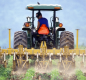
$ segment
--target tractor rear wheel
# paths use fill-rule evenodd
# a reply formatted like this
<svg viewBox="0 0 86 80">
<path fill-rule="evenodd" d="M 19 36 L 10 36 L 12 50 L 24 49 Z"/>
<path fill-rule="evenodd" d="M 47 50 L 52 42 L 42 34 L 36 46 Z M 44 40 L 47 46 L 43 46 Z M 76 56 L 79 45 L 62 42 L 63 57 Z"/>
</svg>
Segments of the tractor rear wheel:
<svg viewBox="0 0 86 80">
<path fill-rule="evenodd" d="M 23 45 L 23 48 L 27 48 L 27 36 L 26 32 L 22 31 L 18 31 L 14 33 L 14 49 L 17 49 L 20 44 Z"/>
<path fill-rule="evenodd" d="M 69 49 L 74 49 L 74 36 L 72 32 L 67 31 L 63 31 L 62 33 L 61 31 L 60 40 L 60 48 L 64 48 L 64 46 L 68 45 L 69 47 Z"/>
</svg>

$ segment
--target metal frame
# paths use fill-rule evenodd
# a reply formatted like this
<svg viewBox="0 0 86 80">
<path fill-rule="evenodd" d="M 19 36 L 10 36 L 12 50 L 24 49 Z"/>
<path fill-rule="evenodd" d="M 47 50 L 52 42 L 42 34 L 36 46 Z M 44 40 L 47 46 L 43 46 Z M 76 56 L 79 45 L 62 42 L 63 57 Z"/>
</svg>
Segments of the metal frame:
<svg viewBox="0 0 86 80">
<path fill-rule="evenodd" d="M 32 29 L 34 29 L 34 10 L 32 10 Z M 32 38 L 32 47 L 34 47 L 33 42 L 33 35 Z"/>
<path fill-rule="evenodd" d="M 56 15 L 56 11 L 54 9 L 53 17 L 53 21 L 54 33 L 54 40 L 53 45 L 54 43 L 54 49 L 56 46 L 56 42 L 55 44 L 56 40 L 55 42 L 56 38 L 55 29 L 55 22 L 56 18 L 55 20 Z"/>
<path fill-rule="evenodd" d="M 32 10 L 32 28 L 34 28 L 34 10 Z"/>
</svg>

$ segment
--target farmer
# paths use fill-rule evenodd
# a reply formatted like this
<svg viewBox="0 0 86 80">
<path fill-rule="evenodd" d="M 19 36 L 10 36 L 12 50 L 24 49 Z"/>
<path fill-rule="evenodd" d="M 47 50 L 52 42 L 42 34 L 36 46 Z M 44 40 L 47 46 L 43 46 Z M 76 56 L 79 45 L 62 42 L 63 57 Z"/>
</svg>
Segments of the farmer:
<svg viewBox="0 0 86 80">
<path fill-rule="evenodd" d="M 33 38 L 34 36 L 37 41 L 37 35 L 41 34 L 44 35 L 48 35 L 49 33 L 49 29 L 48 20 L 45 18 L 43 18 L 41 13 L 39 12 L 37 12 L 36 15 L 37 19 L 38 18 L 37 31 L 35 32 L 33 32 Z"/>
<path fill-rule="evenodd" d="M 38 19 L 37 31 L 41 26 L 42 28 L 42 25 L 44 25 L 48 28 L 49 28 L 48 21 L 46 18 L 43 18 L 41 13 L 39 11 L 38 13 L 37 11 L 36 16 Z"/>
</svg>

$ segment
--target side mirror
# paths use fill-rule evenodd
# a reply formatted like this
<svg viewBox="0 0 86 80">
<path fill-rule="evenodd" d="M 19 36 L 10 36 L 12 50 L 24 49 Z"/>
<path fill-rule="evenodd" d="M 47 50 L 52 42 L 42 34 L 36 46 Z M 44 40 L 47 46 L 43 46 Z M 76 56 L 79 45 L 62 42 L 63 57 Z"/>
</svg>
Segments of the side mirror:
<svg viewBox="0 0 86 80">
<path fill-rule="evenodd" d="M 27 18 L 27 22 L 31 22 L 31 17 L 25 17 Z"/>
<path fill-rule="evenodd" d="M 56 18 L 56 22 L 59 22 L 59 18 L 57 16 Z"/>
</svg>

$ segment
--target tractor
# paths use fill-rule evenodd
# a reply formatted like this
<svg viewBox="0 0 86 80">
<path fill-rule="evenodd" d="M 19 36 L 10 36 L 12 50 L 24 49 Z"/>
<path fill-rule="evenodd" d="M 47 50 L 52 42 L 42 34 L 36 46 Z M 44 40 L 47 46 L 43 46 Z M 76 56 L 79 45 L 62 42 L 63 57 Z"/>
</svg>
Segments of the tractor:
<svg viewBox="0 0 86 80">
<path fill-rule="evenodd" d="M 19 44 L 23 45 L 24 48 L 30 49 L 33 48 L 37 49 L 41 48 L 39 47 L 41 42 L 40 43 L 41 39 L 42 36 L 42 38 L 44 37 L 39 34 L 37 35 L 40 41 L 35 40 L 33 36 L 32 37 L 32 32 L 35 32 L 36 31 L 36 27 L 34 27 L 34 23 L 35 19 L 34 15 L 34 11 L 51 11 L 53 12 L 53 16 L 50 18 L 51 26 L 49 26 L 49 34 L 47 35 L 45 35 L 46 40 L 47 42 L 46 41 L 47 45 L 47 48 L 50 49 L 56 48 L 57 49 L 62 48 L 67 45 L 69 46 L 69 49 L 74 49 L 74 37 L 72 32 L 66 31 L 65 32 L 65 28 L 64 28 L 62 23 L 59 22 L 59 18 L 57 17 L 56 16 L 56 11 L 62 10 L 62 9 L 61 5 L 50 5 L 46 4 L 48 5 L 40 4 L 41 5 L 37 4 L 32 4 L 34 5 L 29 5 L 25 8 L 28 10 L 32 11 L 32 17 L 27 17 L 27 22 L 25 22 L 22 29 L 24 31 L 18 31 L 14 33 L 14 49 L 17 49 Z M 59 32 L 61 31 L 64 31 L 62 32 L 61 33 L 60 35 Z"/>
<path fill-rule="evenodd" d="M 11 37 L 10 33 L 11 29 L 9 29 L 9 48 L 5 49 L 2 49 L 0 46 L 0 58 L 2 57 L 4 61 L 4 67 L 6 68 L 7 63 L 6 59 L 6 55 L 13 55 L 13 69 L 14 71 L 21 68 L 26 70 L 26 69 L 30 67 L 30 59 L 34 60 L 35 61 L 33 66 L 35 66 L 36 71 L 41 71 L 52 70 L 52 68 L 54 68 L 52 64 L 54 59 L 58 60 L 56 67 L 57 68 L 58 68 L 65 71 L 74 69 L 75 65 L 75 58 L 76 54 L 78 56 L 83 55 L 83 59 L 81 65 L 84 66 L 86 51 L 85 49 L 79 49 L 78 46 L 78 30 L 80 29 L 75 29 L 77 30 L 76 35 L 76 48 L 74 48 L 74 36 L 72 32 L 66 31 L 66 30 L 63 26 L 63 24 L 59 22 L 59 18 L 56 15 L 56 11 L 62 10 L 62 9 L 61 5 L 55 4 L 31 4 L 27 5 L 26 9 L 32 11 L 32 17 L 27 17 L 27 21 L 24 24 L 22 30 L 24 31 L 18 31 L 14 33 L 14 48 L 11 48 Z M 53 16 L 50 17 L 50 22 L 51 24 L 48 29 L 47 27 L 48 33 L 49 34 L 40 34 L 34 35 L 38 38 L 36 39 L 33 35 L 34 32 L 39 32 L 39 31 L 41 27 L 37 30 L 35 26 L 34 28 L 34 23 L 35 19 L 34 15 L 34 11 L 39 11 L 37 12 L 46 11 L 51 11 L 53 12 Z M 49 21 L 48 22 L 49 24 Z"/>
<path fill-rule="evenodd" d="M 51 5 L 47 4 L 29 4 L 31 5 L 27 5 L 26 9 L 32 11 L 32 17 L 27 17 L 27 22 L 25 22 L 22 29 L 24 31 L 18 31 L 14 33 L 14 49 L 17 49 L 19 45 L 23 45 L 23 48 L 27 48 L 29 50 L 27 51 L 35 49 L 34 50 L 34 51 L 29 54 L 28 53 L 29 58 L 35 59 L 36 55 L 37 57 L 37 59 L 35 63 L 36 67 L 37 65 L 41 65 L 42 68 L 45 62 L 46 64 L 47 62 L 45 58 L 49 57 L 47 58 L 49 58 L 49 62 L 50 66 L 52 64 L 51 57 L 52 55 L 52 59 L 58 58 L 58 57 L 55 51 L 55 49 L 59 50 L 60 48 L 64 48 L 66 45 L 66 49 L 68 47 L 70 49 L 74 49 L 74 36 L 72 32 L 66 31 L 66 30 L 63 26 L 63 24 L 59 22 L 59 18 L 56 15 L 56 11 L 62 10 L 62 9 L 61 5 L 55 4 L 57 5 L 49 4 Z M 49 34 L 45 35 L 46 34 L 37 34 L 36 37 L 37 35 L 37 40 L 33 37 L 32 33 L 37 31 L 36 27 L 34 27 L 34 23 L 35 19 L 34 15 L 34 11 L 40 11 L 38 12 L 45 11 L 52 11 L 53 13 L 53 17 L 52 15 L 50 19 L 51 25 L 50 27 L 49 25 Z M 61 60 L 72 61 L 72 57 L 66 56 L 70 54 L 66 54 L 61 56 Z M 42 60 L 43 64 L 40 64 L 39 59 L 38 61 L 39 56 L 40 58 L 41 56 L 40 61 L 42 57 Z M 16 57 L 18 60 L 20 56 L 21 57 L 22 56 L 16 55 Z M 25 58 L 24 54 L 22 58 L 25 59 L 26 57 Z M 60 64 L 62 64 L 62 61 L 60 61 Z M 34 54 L 37 52 L 37 53 L 35 56 Z M 61 34 L 59 34 L 60 32 L 61 30 Z M 65 62 L 64 66 L 66 64 Z M 39 68 L 41 67 L 39 66 L 38 66 Z M 37 51 L 38 49 L 38 53 Z M 40 50 L 40 54 L 39 52 Z M 18 65 L 17 63 L 16 65 Z M 46 52 L 47 51 L 49 52 Z M 48 55 L 50 56 L 47 56 Z M 45 66 L 46 68 L 46 65 Z"/>
</svg>

